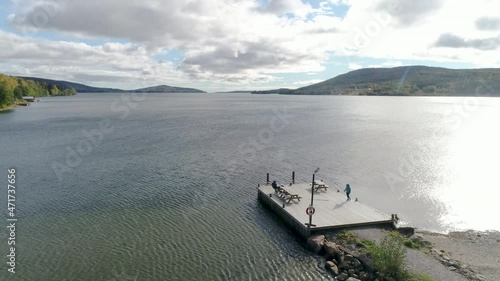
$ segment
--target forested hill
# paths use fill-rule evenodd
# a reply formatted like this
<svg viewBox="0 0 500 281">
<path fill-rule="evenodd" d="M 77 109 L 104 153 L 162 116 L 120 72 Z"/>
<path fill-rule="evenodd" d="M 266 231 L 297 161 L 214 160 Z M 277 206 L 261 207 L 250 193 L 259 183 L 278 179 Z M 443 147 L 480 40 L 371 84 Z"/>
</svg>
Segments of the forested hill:
<svg viewBox="0 0 500 281">
<path fill-rule="evenodd" d="M 12 105 L 18 101 L 21 101 L 23 96 L 32 96 L 36 97 L 51 96 L 65 96 L 76 95 L 75 89 L 71 88 L 44 82 L 24 79 L 0 74 L 0 109 L 6 108 Z"/>
<path fill-rule="evenodd" d="M 59 87 L 70 88 L 74 88 L 77 92 L 82 93 L 111 93 L 130 92 L 153 93 L 204 93 L 206 92 L 196 89 L 190 88 L 176 87 L 172 86 L 162 85 L 151 87 L 132 90 L 127 90 L 112 88 L 102 88 L 89 86 L 82 84 L 65 81 L 52 80 L 48 79 L 32 77 L 20 77 L 20 78 L 57 85 Z"/>
<path fill-rule="evenodd" d="M 290 91 L 283 92 L 283 94 L 328 95 L 374 95 L 429 96 L 471 96 L 475 95 L 488 96 L 500 96 L 500 69 L 465 69 L 459 70 L 442 68 L 419 66 L 404 66 L 406 67 L 384 68 L 371 68 L 356 70 L 316 84 Z"/>
<path fill-rule="evenodd" d="M 123 92 L 125 91 L 120 89 L 106 88 L 102 88 L 89 86 L 82 84 L 72 82 L 55 80 L 33 77 L 18 77 L 26 80 L 30 80 L 44 83 L 48 84 L 52 84 L 62 88 L 72 88 L 76 90 L 77 92 L 82 93 L 94 93 L 115 92 Z"/>
<path fill-rule="evenodd" d="M 131 92 L 152 93 L 204 93 L 206 92 L 197 89 L 191 88 L 176 87 L 164 85 L 161 85 L 157 86 L 139 89 L 128 91 Z"/>
</svg>

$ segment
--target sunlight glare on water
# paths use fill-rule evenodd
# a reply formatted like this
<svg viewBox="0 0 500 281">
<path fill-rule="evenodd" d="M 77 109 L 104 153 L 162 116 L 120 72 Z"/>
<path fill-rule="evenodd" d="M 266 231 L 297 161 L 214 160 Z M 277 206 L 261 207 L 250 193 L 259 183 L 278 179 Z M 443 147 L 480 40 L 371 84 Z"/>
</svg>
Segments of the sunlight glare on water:
<svg viewBox="0 0 500 281">
<path fill-rule="evenodd" d="M 463 121 L 457 130 L 455 137 L 450 144 L 450 159 L 447 163 L 450 163 L 452 172 L 449 176 L 449 185 L 442 189 L 438 195 L 448 207 L 448 213 L 442 217 L 443 223 L 452 225 L 459 229 L 467 229 L 471 228 L 481 230 L 500 229 L 500 221 L 496 216 L 500 211 L 500 177 L 499 173 L 500 159 L 500 130 L 496 130 L 486 125 L 493 120 L 500 120 L 500 104 L 496 103 L 490 106 L 480 108 Z"/>
</svg>

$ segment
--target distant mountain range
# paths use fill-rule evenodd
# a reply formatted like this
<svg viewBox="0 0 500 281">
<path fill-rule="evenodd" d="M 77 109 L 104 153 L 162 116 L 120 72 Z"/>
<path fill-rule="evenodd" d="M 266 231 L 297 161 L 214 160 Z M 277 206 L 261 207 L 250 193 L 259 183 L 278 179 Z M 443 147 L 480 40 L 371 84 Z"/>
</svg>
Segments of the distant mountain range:
<svg viewBox="0 0 500 281">
<path fill-rule="evenodd" d="M 139 92 L 144 93 L 142 92 L 153 93 L 205 93 L 204 91 L 192 88 L 188 88 L 176 87 L 164 85 L 160 85 L 158 86 L 150 87 L 133 90 L 127 91 L 130 92 Z"/>
<path fill-rule="evenodd" d="M 380 95 L 403 96 L 472 96 L 476 95 L 485 96 L 500 96 L 500 69 L 451 69 L 421 66 L 403 66 L 405 67 L 385 68 L 371 68 L 356 70 L 319 83 L 293 90 L 289 89 L 282 89 L 266 91 L 254 91 L 253 94 L 267 94 L 271 93 L 303 95 Z"/>
<path fill-rule="evenodd" d="M 60 88 L 71 88 L 75 89 L 78 93 L 99 93 L 122 92 L 136 92 L 159 93 L 205 93 L 204 91 L 192 88 L 175 87 L 164 85 L 162 85 L 132 90 L 126 90 L 111 88 L 102 88 L 89 86 L 82 84 L 65 81 L 55 80 L 33 77 L 18 77 L 27 80 L 31 80 L 48 84 L 55 85 Z"/>
<path fill-rule="evenodd" d="M 476 95 L 487 96 L 500 96 L 500 68 L 482 69 L 451 69 L 421 66 L 406 66 L 391 68 L 369 68 L 352 71 L 319 83 L 296 89 L 288 89 L 284 88 L 264 91 L 254 91 L 253 94 L 277 94 L 300 95 L 379 95 L 402 96 L 472 96 Z M 18 77 L 25 79 L 56 86 L 61 89 L 73 89 L 81 93 L 136 92 L 161 93 L 206 93 L 202 90 L 191 88 L 175 87 L 163 85 L 132 90 L 93 87 L 77 83 L 32 77 Z M 247 91 L 233 91 L 229 93 L 243 93 Z"/>
</svg>

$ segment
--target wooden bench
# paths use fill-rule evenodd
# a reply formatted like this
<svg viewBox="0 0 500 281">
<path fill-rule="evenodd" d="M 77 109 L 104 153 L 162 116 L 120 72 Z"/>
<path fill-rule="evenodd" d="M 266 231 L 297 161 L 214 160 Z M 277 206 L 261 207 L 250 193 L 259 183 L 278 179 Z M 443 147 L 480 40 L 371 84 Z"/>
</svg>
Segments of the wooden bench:
<svg viewBox="0 0 500 281">
<path fill-rule="evenodd" d="M 293 200 L 297 200 L 300 202 L 301 197 L 297 194 L 293 194 L 286 190 L 287 189 L 281 188 L 280 189 L 278 192 L 280 198 L 288 204 Z"/>
<path fill-rule="evenodd" d="M 286 190 L 287 189 L 281 188 L 278 191 L 278 193 L 279 197 L 283 199 L 287 196 L 291 194 Z"/>
<path fill-rule="evenodd" d="M 322 181 L 316 181 L 314 182 L 315 188 L 316 193 L 319 189 L 323 189 L 325 192 L 330 187 L 327 185 Z"/>
<path fill-rule="evenodd" d="M 297 199 L 300 203 L 300 199 L 303 197 L 301 197 L 297 194 L 290 194 L 285 198 L 285 202 L 288 204 L 292 201 L 290 200 L 294 200 Z"/>
</svg>

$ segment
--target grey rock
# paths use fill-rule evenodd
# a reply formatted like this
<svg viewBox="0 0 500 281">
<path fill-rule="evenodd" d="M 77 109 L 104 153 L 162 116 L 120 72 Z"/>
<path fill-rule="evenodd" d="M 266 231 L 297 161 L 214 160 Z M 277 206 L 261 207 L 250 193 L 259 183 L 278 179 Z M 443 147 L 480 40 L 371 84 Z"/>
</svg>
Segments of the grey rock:
<svg viewBox="0 0 500 281">
<path fill-rule="evenodd" d="M 478 279 L 477 280 L 483 281 L 487 281 L 486 277 L 480 274 L 476 274 L 476 276 L 474 276 Z"/>
<path fill-rule="evenodd" d="M 327 259 L 332 258 L 337 259 L 335 260 L 340 261 L 340 258 L 343 253 L 337 245 L 336 243 L 332 242 L 325 242 L 323 246 L 324 251 L 325 249 L 325 254 L 327 258 Z"/>
<path fill-rule="evenodd" d="M 439 256 L 441 255 L 440 251 L 436 249 L 432 249 L 431 252 L 432 255 Z"/>
<path fill-rule="evenodd" d="M 316 254 L 318 254 L 321 250 L 325 242 L 325 236 L 323 235 L 313 235 L 307 239 L 307 248 Z"/>
<path fill-rule="evenodd" d="M 415 242 L 420 241 L 424 241 L 425 239 L 423 235 L 416 233 L 410 236 L 410 240 L 411 240 Z"/>
<path fill-rule="evenodd" d="M 354 257 L 352 255 L 348 254 L 346 255 L 345 256 L 345 260 L 350 262 L 351 260 L 352 262 Z"/>
<path fill-rule="evenodd" d="M 421 234 L 416 233 L 411 236 L 410 235 L 410 240 L 414 242 L 418 242 L 423 245 L 427 247 L 431 246 L 432 245 L 430 241 L 425 240 L 425 237 Z"/>
<path fill-rule="evenodd" d="M 341 273 L 341 274 L 337 276 L 337 280 L 341 281 L 345 281 L 350 277 L 345 273 Z"/>
<path fill-rule="evenodd" d="M 348 271 L 348 275 L 351 276 L 355 275 L 355 270 L 353 269 L 349 269 Z"/>
<path fill-rule="evenodd" d="M 363 281 L 369 281 L 370 279 L 370 275 L 368 273 L 364 273 L 360 275 L 360 280 Z"/>
<path fill-rule="evenodd" d="M 360 281 L 362 280 L 353 277 L 349 277 L 346 281 Z"/>
<path fill-rule="evenodd" d="M 472 273 L 469 269 L 465 268 L 461 268 L 463 269 L 460 269 L 460 272 L 465 275 L 471 275 Z"/>
<path fill-rule="evenodd" d="M 355 268 L 359 268 L 363 266 L 362 265 L 360 261 L 357 259 L 355 258 L 353 259 L 354 265 Z"/>
<path fill-rule="evenodd" d="M 458 268 L 459 267 L 458 263 L 454 260 L 450 259 L 451 260 L 447 260 L 446 263 L 447 266 L 450 267 Z"/>
<path fill-rule="evenodd" d="M 334 262 L 330 261 L 327 261 L 325 265 L 326 269 L 330 271 L 335 276 L 339 275 L 339 270 L 337 266 L 336 266 Z"/>
<path fill-rule="evenodd" d="M 346 270 L 350 268 L 350 263 L 346 261 L 345 261 L 341 263 L 340 268 L 345 269 L 346 269 Z"/>
</svg>

